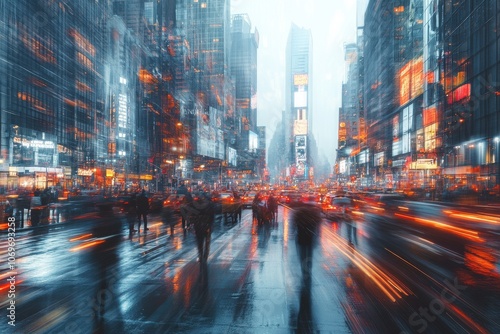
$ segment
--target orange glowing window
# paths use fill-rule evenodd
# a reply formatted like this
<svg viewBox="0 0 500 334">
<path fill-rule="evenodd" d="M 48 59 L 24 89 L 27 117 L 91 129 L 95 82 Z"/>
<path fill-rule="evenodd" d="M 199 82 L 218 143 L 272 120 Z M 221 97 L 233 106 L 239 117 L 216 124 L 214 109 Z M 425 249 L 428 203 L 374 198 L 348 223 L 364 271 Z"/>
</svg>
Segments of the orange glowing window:
<svg viewBox="0 0 500 334">
<path fill-rule="evenodd" d="M 35 98 L 28 94 L 22 92 L 18 92 L 17 96 L 20 100 L 25 101 L 29 103 L 36 109 L 39 111 L 47 111 L 47 109 L 46 109 L 41 101 Z"/>
<path fill-rule="evenodd" d="M 437 122 L 437 109 L 434 107 L 426 109 L 423 110 L 423 125 L 426 126 L 433 124 Z"/>
<path fill-rule="evenodd" d="M 76 88 L 81 91 L 86 91 L 84 92 L 92 91 L 92 90 L 89 86 L 84 83 L 77 80 L 76 83 Z"/>
<path fill-rule="evenodd" d="M 39 59 L 45 62 L 52 63 L 56 63 L 56 60 L 51 49 L 50 49 L 40 41 L 32 37 L 27 35 L 22 35 L 21 40 L 26 47 L 28 49 Z"/>
<path fill-rule="evenodd" d="M 447 96 L 447 100 L 448 104 L 453 104 L 451 103 L 456 102 L 470 97 L 471 95 L 471 86 L 470 84 L 466 84 L 459 87 L 452 92 L 452 94 L 448 94 Z"/>
<path fill-rule="evenodd" d="M 87 52 L 92 56 L 95 56 L 95 48 L 85 37 L 75 30 L 70 28 L 69 35 L 74 38 L 75 43 L 81 50 L 85 50 Z"/>
<path fill-rule="evenodd" d="M 81 53 L 79 52 L 77 52 L 77 58 L 78 62 L 86 67 L 91 70 L 93 70 L 93 64 L 91 60 L 87 57 Z"/>
</svg>

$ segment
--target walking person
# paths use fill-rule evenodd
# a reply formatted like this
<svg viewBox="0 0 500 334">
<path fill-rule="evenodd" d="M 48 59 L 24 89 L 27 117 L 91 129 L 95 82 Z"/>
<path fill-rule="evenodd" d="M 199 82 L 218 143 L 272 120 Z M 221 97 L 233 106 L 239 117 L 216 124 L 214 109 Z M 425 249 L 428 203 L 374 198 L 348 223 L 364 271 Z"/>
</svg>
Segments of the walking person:
<svg viewBox="0 0 500 334">
<path fill-rule="evenodd" d="M 147 217 L 149 210 L 149 201 L 146 195 L 145 189 L 144 191 L 143 189 L 139 196 L 137 196 L 136 203 L 137 210 L 138 224 L 138 233 L 140 233 L 141 219 L 142 218 L 144 225 L 144 232 L 148 231 L 149 229 L 147 226 Z"/>
<path fill-rule="evenodd" d="M 214 221 L 215 211 L 213 204 L 207 193 L 199 196 L 197 200 L 193 201 L 191 205 L 186 205 L 186 208 L 189 214 L 189 220 L 193 222 L 197 243 L 200 264 L 206 264 L 210 250 L 211 234 Z"/>
<path fill-rule="evenodd" d="M 98 211 L 98 218 L 93 224 L 92 229 L 92 233 L 94 237 L 101 241 L 91 250 L 91 257 L 96 267 L 94 271 L 97 285 L 96 288 L 96 300 L 98 305 L 94 308 L 96 319 L 102 321 L 104 318 L 105 312 L 110 311 L 113 305 L 117 308 L 117 299 L 113 300 L 113 296 L 116 296 L 116 292 L 113 287 L 113 277 L 112 273 L 116 270 L 119 258 L 117 252 L 117 247 L 121 241 L 121 235 L 122 227 L 121 220 L 114 214 L 113 209 L 114 203 L 106 200 L 96 204 Z"/>
<path fill-rule="evenodd" d="M 292 216 L 292 220 L 295 225 L 297 238 L 296 240 L 302 272 L 302 279 L 306 282 L 310 282 L 312 268 L 313 250 L 319 231 L 319 225 L 321 221 L 321 216 L 319 210 L 311 204 L 306 204 L 302 203 L 295 208 Z"/>
<path fill-rule="evenodd" d="M 173 210 L 170 206 L 164 206 L 161 213 L 161 217 L 163 224 L 170 226 L 170 236 L 172 236 L 173 238 L 174 232 L 174 228 L 176 221 Z"/>
<path fill-rule="evenodd" d="M 352 214 L 352 208 L 344 206 L 342 207 L 343 215 L 343 219 L 346 224 L 348 241 L 349 245 L 354 246 L 352 245 L 357 245 L 357 231 L 356 222 Z"/>
<path fill-rule="evenodd" d="M 134 229 L 135 222 L 137 215 L 136 199 L 136 195 L 135 193 L 130 196 L 130 197 L 127 202 L 124 209 L 125 209 L 126 216 L 129 227 L 129 233 L 131 233 L 138 231 Z"/>
<path fill-rule="evenodd" d="M 274 223 L 277 222 L 278 207 L 278 203 L 276 198 L 274 197 L 272 193 L 271 193 L 268 198 L 268 208 L 271 214 L 272 220 Z"/>
</svg>

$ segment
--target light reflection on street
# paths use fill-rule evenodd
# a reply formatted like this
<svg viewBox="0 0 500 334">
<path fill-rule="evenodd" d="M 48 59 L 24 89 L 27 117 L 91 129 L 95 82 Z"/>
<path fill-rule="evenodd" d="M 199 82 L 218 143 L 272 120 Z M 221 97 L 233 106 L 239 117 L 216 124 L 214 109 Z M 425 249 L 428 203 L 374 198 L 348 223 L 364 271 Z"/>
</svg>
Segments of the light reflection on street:
<svg viewBox="0 0 500 334">
<path fill-rule="evenodd" d="M 400 212 L 391 219 L 384 215 L 382 220 L 374 220 L 373 213 L 362 212 L 356 224 L 357 242 L 349 242 L 347 234 L 353 227 L 342 221 L 326 221 L 321 225 L 319 244 L 315 252 L 311 282 L 302 279 L 295 239 L 295 230 L 290 221 L 290 209 L 280 208 L 278 224 L 259 226 L 251 221 L 251 212 L 245 210 L 241 224 L 217 223 L 214 229 L 212 247 L 207 267 L 199 264 L 193 234 L 178 228 L 172 237 L 168 227 L 151 218 L 151 232 L 129 237 L 125 226 L 122 236 L 106 255 L 98 250 L 106 246 L 109 237 L 93 239 L 86 228 L 64 229 L 26 235 L 20 243 L 23 247 L 17 263 L 20 269 L 18 274 L 30 306 L 29 313 L 21 313 L 24 329 L 41 328 L 47 331 L 57 332 L 68 324 L 69 319 L 77 319 L 83 330 L 91 319 L 71 308 L 52 307 L 63 299 L 84 305 L 90 312 L 101 285 L 111 283 L 110 298 L 105 310 L 122 325 L 131 318 L 143 331 L 161 328 L 165 332 L 183 332 L 187 329 L 202 328 L 219 332 L 221 324 L 233 324 L 255 330 L 285 328 L 331 331 L 339 326 L 339 333 L 377 331 L 381 328 L 386 332 L 415 330 L 407 316 L 428 305 L 449 287 L 446 282 L 456 282 L 460 286 L 466 286 L 446 308 L 447 317 L 436 317 L 436 323 L 443 328 L 456 328 L 454 324 L 479 332 L 491 332 L 497 313 L 495 298 L 500 292 L 497 242 L 483 231 L 480 237 L 471 225 L 454 225 L 449 219 L 420 216 L 414 207 L 405 205 L 408 209 L 404 215 Z M 105 328 L 113 324 L 105 321 L 95 328 Z M 479 303 L 475 298 L 480 295 L 484 300 Z M 449 236 L 458 236 L 449 244 Z M 58 284 L 45 284 L 56 279 Z M 2 292 L 9 287 L 2 285 Z"/>
<path fill-rule="evenodd" d="M 351 261 L 355 265 L 375 284 L 386 297 L 393 302 L 397 300 L 409 295 L 412 292 L 406 287 L 400 283 L 388 273 L 364 256 L 344 239 L 333 233 L 328 233 L 328 237 L 332 245 Z"/>
<path fill-rule="evenodd" d="M 435 220 L 422 218 L 415 216 L 405 215 L 397 213 L 396 212 L 396 216 L 401 218 L 416 221 L 414 222 L 420 223 L 440 229 L 446 230 L 446 231 L 477 242 L 483 242 L 485 239 L 480 238 L 478 232 L 470 229 L 461 228 L 459 227 Z"/>
</svg>

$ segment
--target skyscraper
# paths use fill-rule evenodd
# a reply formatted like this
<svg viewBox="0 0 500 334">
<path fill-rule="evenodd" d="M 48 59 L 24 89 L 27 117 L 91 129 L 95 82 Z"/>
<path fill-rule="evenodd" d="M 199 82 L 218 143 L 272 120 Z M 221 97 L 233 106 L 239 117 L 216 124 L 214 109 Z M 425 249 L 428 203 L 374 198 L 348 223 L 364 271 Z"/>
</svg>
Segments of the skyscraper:
<svg viewBox="0 0 500 334">
<path fill-rule="evenodd" d="M 176 26 L 184 35 L 189 59 L 190 85 L 191 95 L 185 97 L 186 113 L 190 115 L 190 132 L 195 155 L 218 159 L 224 159 L 227 140 L 234 131 L 235 117 L 235 110 L 233 90 L 234 87 L 229 79 L 230 0 L 196 1 L 178 0 L 176 11 Z"/>
<path fill-rule="evenodd" d="M 285 166 L 289 166 L 291 176 L 297 179 L 302 179 L 307 178 L 307 168 L 310 161 L 308 151 L 308 137 L 312 135 L 311 131 L 313 119 L 312 118 L 312 40 L 311 31 L 292 24 L 288 38 L 286 54 L 285 111 L 284 115 L 285 133 Z"/>
<path fill-rule="evenodd" d="M 231 75 L 235 82 L 235 96 L 236 102 L 238 132 L 241 136 L 239 150 L 249 149 L 249 132 L 257 133 L 257 50 L 259 42 L 258 31 L 251 32 L 251 23 L 248 15 L 244 14 L 233 15 L 231 31 Z"/>
<path fill-rule="evenodd" d="M 1 48 L 0 83 L 1 153 L 3 162 L 0 185 L 9 188 L 18 186 L 42 188 L 55 185 L 70 186 L 77 181 L 91 181 L 95 177 L 93 169 L 102 148 L 96 137 L 98 122 L 104 120 L 104 66 L 106 49 L 105 26 L 109 13 L 108 3 L 83 2 L 79 1 L 67 3 L 21 1 L 0 1 L 1 28 L 0 35 L 4 36 Z"/>
</svg>

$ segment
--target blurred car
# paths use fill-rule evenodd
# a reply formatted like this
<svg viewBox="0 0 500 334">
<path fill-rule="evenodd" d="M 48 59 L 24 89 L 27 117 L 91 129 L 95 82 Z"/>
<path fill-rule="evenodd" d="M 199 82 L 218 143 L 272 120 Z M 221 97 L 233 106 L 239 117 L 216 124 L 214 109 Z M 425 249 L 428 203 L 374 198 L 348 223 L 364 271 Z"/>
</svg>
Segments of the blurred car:
<svg viewBox="0 0 500 334">
<path fill-rule="evenodd" d="M 183 194 L 173 194 L 166 197 L 168 198 L 164 200 L 163 205 L 165 207 L 169 207 L 175 212 L 180 212 L 180 208 L 185 202 L 186 204 L 186 196 Z"/>
<path fill-rule="evenodd" d="M 216 212 L 227 213 L 233 213 L 241 209 L 242 205 L 241 199 L 237 199 L 232 192 L 221 192 L 212 197 L 216 207 Z"/>
<path fill-rule="evenodd" d="M 251 208 L 252 206 L 253 201 L 257 193 L 258 192 L 251 191 L 253 192 L 248 192 L 243 196 L 242 197 L 242 204 L 243 208 Z"/>
<path fill-rule="evenodd" d="M 285 204 L 291 204 L 299 202 L 301 198 L 301 194 L 297 192 L 293 191 L 288 191 L 282 193 L 279 198 L 279 202 Z"/>
<path fill-rule="evenodd" d="M 159 194 L 155 194 L 149 198 L 149 211 L 155 213 L 155 212 L 159 212 L 162 210 L 163 206 L 164 199 L 164 195 Z"/>
<path fill-rule="evenodd" d="M 304 193 L 300 195 L 300 202 L 313 205 L 319 207 L 321 202 L 321 197 L 319 194 L 313 193 Z"/>
<path fill-rule="evenodd" d="M 359 209 L 359 206 L 355 199 L 348 197 L 343 196 L 339 196 L 333 197 L 333 196 L 326 199 L 322 206 L 322 210 L 326 218 L 333 220 L 343 220 L 348 221 L 352 220 L 352 212 Z"/>
<path fill-rule="evenodd" d="M 398 211 L 400 207 L 402 207 L 404 203 L 402 202 L 406 200 L 404 195 L 397 193 L 377 193 L 370 196 L 369 202 L 371 205 L 371 210 L 379 214 L 390 214 Z"/>
</svg>

